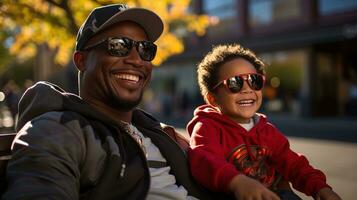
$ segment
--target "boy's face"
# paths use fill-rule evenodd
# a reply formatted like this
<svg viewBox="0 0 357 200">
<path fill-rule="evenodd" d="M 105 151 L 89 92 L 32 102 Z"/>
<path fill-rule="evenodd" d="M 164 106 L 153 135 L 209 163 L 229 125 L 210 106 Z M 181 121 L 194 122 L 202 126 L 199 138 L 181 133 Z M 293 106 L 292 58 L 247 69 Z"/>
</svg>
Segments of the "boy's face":
<svg viewBox="0 0 357 200">
<path fill-rule="evenodd" d="M 260 107 L 262 102 L 262 90 L 256 91 L 249 87 L 247 81 L 244 81 L 242 89 L 238 93 L 233 93 L 226 87 L 222 84 L 216 89 L 213 95 L 214 100 L 213 104 L 219 109 L 222 114 L 226 115 L 235 121 L 239 123 L 248 123 L 249 121 L 257 111 Z M 254 67 L 251 63 L 246 60 L 241 58 L 237 58 L 222 65 L 219 71 L 218 77 L 218 81 L 222 81 L 236 75 L 246 74 L 253 73 L 258 73 Z"/>
</svg>

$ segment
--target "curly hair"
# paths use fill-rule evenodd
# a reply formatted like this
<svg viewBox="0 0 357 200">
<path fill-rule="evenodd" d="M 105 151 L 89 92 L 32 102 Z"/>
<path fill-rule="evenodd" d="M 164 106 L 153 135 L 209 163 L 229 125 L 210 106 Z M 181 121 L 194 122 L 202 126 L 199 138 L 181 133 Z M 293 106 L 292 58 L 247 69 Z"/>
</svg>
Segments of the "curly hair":
<svg viewBox="0 0 357 200">
<path fill-rule="evenodd" d="M 199 89 L 200 87 L 201 94 L 206 102 L 207 102 L 206 96 L 209 92 L 213 93 L 213 88 L 218 82 L 218 74 L 221 66 L 230 61 L 238 58 L 242 58 L 246 60 L 251 63 L 255 68 L 259 74 L 265 75 L 265 65 L 262 60 L 257 57 L 254 52 L 250 50 L 245 48 L 238 44 L 226 44 L 224 45 L 219 45 L 214 47 L 203 59 L 198 65 L 197 70 Z"/>
</svg>

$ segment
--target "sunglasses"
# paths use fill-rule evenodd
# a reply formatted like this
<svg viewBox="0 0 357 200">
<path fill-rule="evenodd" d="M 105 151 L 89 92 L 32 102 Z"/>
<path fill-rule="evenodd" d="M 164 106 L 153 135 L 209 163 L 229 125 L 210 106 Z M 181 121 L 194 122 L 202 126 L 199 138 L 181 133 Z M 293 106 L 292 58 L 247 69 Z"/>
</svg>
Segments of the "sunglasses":
<svg viewBox="0 0 357 200">
<path fill-rule="evenodd" d="M 251 89 L 258 91 L 262 89 L 265 83 L 265 76 L 264 76 L 260 74 L 253 73 L 251 74 L 243 74 L 234 76 L 224 80 L 220 82 L 213 87 L 213 91 L 214 90 L 222 84 L 223 84 L 228 88 L 230 92 L 234 93 L 238 93 L 243 87 L 244 81 L 246 81 Z"/>
<path fill-rule="evenodd" d="M 135 41 L 129 38 L 125 37 L 110 37 L 108 38 L 100 41 L 83 49 L 86 51 L 96 47 L 106 47 L 108 52 L 111 56 L 119 57 L 123 57 L 129 55 L 134 45 L 141 59 L 145 61 L 152 61 L 156 55 L 157 47 L 153 42 L 149 41 Z"/>
</svg>

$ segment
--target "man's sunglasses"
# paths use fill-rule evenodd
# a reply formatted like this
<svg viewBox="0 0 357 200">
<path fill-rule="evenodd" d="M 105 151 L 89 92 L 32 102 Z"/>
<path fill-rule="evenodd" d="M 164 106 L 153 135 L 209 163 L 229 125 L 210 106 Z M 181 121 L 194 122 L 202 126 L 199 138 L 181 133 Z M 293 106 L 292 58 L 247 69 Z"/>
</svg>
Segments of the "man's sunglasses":
<svg viewBox="0 0 357 200">
<path fill-rule="evenodd" d="M 110 37 L 108 38 L 100 41 L 83 49 L 86 51 L 96 47 L 105 47 L 110 55 L 118 57 L 123 57 L 129 55 L 134 45 L 141 59 L 145 61 L 152 61 L 156 55 L 157 47 L 153 42 L 149 41 L 135 41 L 129 38 L 125 37 Z"/>
<path fill-rule="evenodd" d="M 262 89 L 265 83 L 265 76 L 264 76 L 260 74 L 253 73 L 251 74 L 243 74 L 234 76 L 220 82 L 213 87 L 213 91 L 214 90 L 222 84 L 223 84 L 233 93 L 238 93 L 243 87 L 244 81 L 246 81 L 251 89 L 258 91 Z"/>
</svg>

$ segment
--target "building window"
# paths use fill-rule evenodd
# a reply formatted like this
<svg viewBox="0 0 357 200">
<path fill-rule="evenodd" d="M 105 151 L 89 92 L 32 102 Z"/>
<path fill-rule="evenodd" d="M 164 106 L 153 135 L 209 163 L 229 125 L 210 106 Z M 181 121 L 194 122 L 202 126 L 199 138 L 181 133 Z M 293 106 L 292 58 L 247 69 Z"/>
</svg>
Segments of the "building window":
<svg viewBox="0 0 357 200">
<path fill-rule="evenodd" d="M 352 10 L 357 8 L 357 1 L 355 0 L 344 0 L 343 2 L 340 0 L 320 0 L 318 1 L 318 5 L 319 13 L 322 15 L 327 15 L 336 13 L 340 13 L 345 11 Z"/>
<path fill-rule="evenodd" d="M 203 0 L 203 9 L 205 13 L 209 15 L 218 17 L 221 21 L 222 20 L 229 18 L 234 18 L 236 15 L 236 0 L 219 0 L 221 1 L 213 0 Z"/>
<path fill-rule="evenodd" d="M 290 20 L 295 19 L 301 16 L 301 0 L 249 0 L 248 2 L 249 22 L 250 26 L 256 27 L 254 26 L 266 25 L 282 21 Z"/>
<path fill-rule="evenodd" d="M 230 32 L 232 33 L 227 33 L 227 30 L 238 30 L 239 25 L 240 21 L 238 18 L 237 13 L 238 8 L 237 7 L 237 0 L 219 0 L 221 1 L 213 0 L 202 0 L 203 5 L 202 3 L 204 13 L 210 16 L 219 18 L 218 19 L 218 24 L 212 27 L 208 28 L 207 32 L 206 37 L 213 41 L 216 39 L 222 38 L 222 35 L 228 36 L 227 35 L 235 33 L 235 31 Z"/>
</svg>

